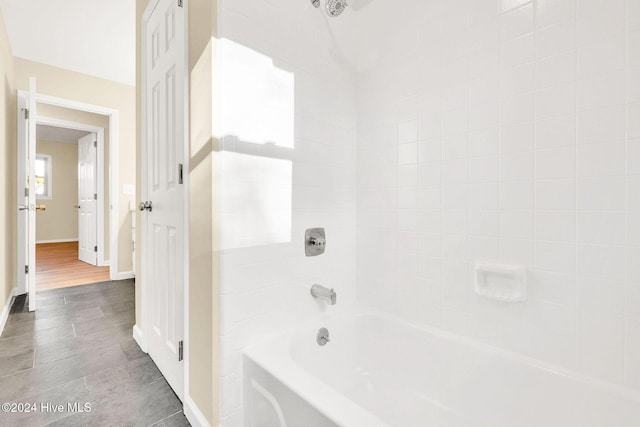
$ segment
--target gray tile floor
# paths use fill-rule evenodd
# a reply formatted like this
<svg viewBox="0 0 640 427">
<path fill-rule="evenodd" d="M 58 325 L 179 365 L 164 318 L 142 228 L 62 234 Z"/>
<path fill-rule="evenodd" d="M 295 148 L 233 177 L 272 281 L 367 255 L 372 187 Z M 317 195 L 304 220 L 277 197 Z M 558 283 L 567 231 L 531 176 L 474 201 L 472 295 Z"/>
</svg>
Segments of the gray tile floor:
<svg viewBox="0 0 640 427">
<path fill-rule="evenodd" d="M 31 412 L 13 413 L 0 411 L 0 426 L 190 426 L 182 412 L 182 405 L 149 356 L 142 352 L 132 338 L 132 327 L 135 321 L 134 282 L 129 281 L 107 282 L 38 292 L 37 311 L 29 313 L 25 297 L 16 298 L 0 342 L 0 403 L 15 403 L 13 410 L 27 403 Z M 86 412 L 74 411 L 69 404 L 83 408 L 86 403 L 91 409 Z"/>
</svg>

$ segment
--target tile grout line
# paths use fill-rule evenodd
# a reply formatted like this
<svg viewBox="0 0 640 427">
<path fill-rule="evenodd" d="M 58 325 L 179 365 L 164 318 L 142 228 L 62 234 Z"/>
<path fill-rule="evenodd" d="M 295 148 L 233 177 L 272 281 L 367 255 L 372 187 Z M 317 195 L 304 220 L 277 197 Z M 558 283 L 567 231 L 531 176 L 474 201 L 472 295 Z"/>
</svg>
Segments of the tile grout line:
<svg viewBox="0 0 640 427">
<path fill-rule="evenodd" d="M 629 273 L 630 253 L 629 249 L 630 245 L 629 232 L 630 227 L 629 202 L 629 132 L 630 110 L 629 87 L 629 57 L 630 53 L 629 44 L 629 0 L 625 1 L 625 26 L 624 37 L 625 59 L 624 69 L 625 91 L 625 99 L 624 118 L 625 130 L 624 134 L 625 140 L 625 157 L 624 172 L 625 178 L 624 184 L 625 192 L 625 222 L 624 226 L 625 232 L 625 251 L 624 255 L 625 261 L 625 278 L 624 297 L 625 303 L 623 307 L 623 338 L 622 371 L 622 383 L 627 385 L 629 376 L 630 365 L 629 356 L 630 351 L 629 336 L 629 320 L 630 316 L 629 303 L 630 284 L 631 278 Z"/>
<path fill-rule="evenodd" d="M 82 383 L 84 387 L 81 394 L 88 398 L 90 397 L 90 393 L 87 392 L 89 388 L 87 381 L 87 374 L 91 375 L 107 371 L 117 366 L 127 365 L 126 355 L 121 341 L 113 344 L 119 344 L 114 348 L 118 348 L 119 352 L 124 356 L 119 365 L 107 367 L 100 369 L 100 366 L 95 366 L 100 370 L 85 373 L 85 375 L 74 379 L 57 384 L 51 383 L 48 387 L 45 385 L 44 390 L 37 388 L 39 387 L 32 388 L 31 386 L 23 391 L 18 393 L 18 396 L 6 396 L 7 400 L 22 400 L 53 393 L 61 392 L 72 383 L 74 383 L 80 386 L 79 380 L 82 379 Z M 32 358 L 33 357 L 31 366 L 28 369 L 11 374 L 9 376 L 34 369 L 40 365 L 37 360 L 40 352 L 36 352 L 35 346 L 24 350 L 33 350 Z M 79 418 L 67 418 L 70 416 L 75 414 L 68 414 L 64 415 L 60 414 L 60 418 L 52 421 L 42 420 L 39 422 L 47 423 L 42 425 L 51 425 L 60 423 L 61 421 L 65 419 L 74 420 Z M 73 321 L 67 316 L 64 320 L 64 324 L 58 327 L 67 327 L 71 323 L 74 338 L 69 338 L 72 340 L 76 337 L 78 337 L 78 333 L 75 327 L 75 322 Z M 104 318 L 104 312 L 100 306 L 95 306 L 98 310 L 96 312 L 94 308 L 93 314 L 98 314 Z M 28 379 L 29 374 L 24 374 L 16 378 L 20 380 Z M 55 369 L 56 363 L 46 364 L 46 366 L 50 366 Z M 73 308 L 73 304 L 68 304 L 67 308 Z M 116 330 L 117 326 L 112 327 L 114 333 Z M 68 303 L 66 296 L 64 299 L 65 304 Z M 116 317 L 120 318 L 122 314 L 118 313 Z M 177 414 L 177 412 L 169 415 L 173 416 Z M 18 343 L 23 342 L 18 340 L 19 341 L 13 341 Z M 101 319 L 100 317 L 95 320 Z"/>
<path fill-rule="evenodd" d="M 39 395 L 49 392 L 54 389 L 64 386 L 80 379 L 81 378 L 76 378 L 76 379 L 68 381 L 52 386 L 46 388 L 42 390 L 33 391 L 23 396 L 10 397 L 11 401 L 20 400 L 26 401 L 26 400 Z M 26 371 L 19 371 L 24 373 Z"/>
<path fill-rule="evenodd" d="M 579 10 L 580 6 L 578 0 L 573 1 L 575 10 L 574 23 L 574 39 L 575 59 L 573 64 L 575 75 L 575 95 L 574 99 L 575 105 L 575 114 L 573 126 L 574 132 L 574 174 L 572 178 L 575 182 L 574 187 L 574 210 L 573 215 L 575 226 L 575 246 L 573 251 L 574 261 L 574 267 L 572 272 L 575 278 L 575 283 L 573 291 L 573 307 L 574 311 L 573 315 L 574 325 L 573 330 L 574 334 L 573 351 L 572 358 L 573 366 L 578 370 L 578 356 L 580 347 L 579 342 L 579 337 L 581 329 L 580 324 L 580 306 L 579 302 L 580 298 L 579 283 L 579 226 L 579 202 L 578 200 L 580 175 L 579 170 L 580 165 L 578 160 L 579 156 L 579 141 L 578 118 L 579 116 L 578 105 L 580 85 L 578 77 L 579 73 L 579 56 L 578 52 L 579 44 L 578 38 L 579 14 Z"/>
<path fill-rule="evenodd" d="M 39 427 L 44 427 L 49 426 L 55 423 L 57 423 L 73 416 L 77 414 L 75 413 L 70 413 L 65 416 L 61 418 L 56 420 L 52 420 L 52 421 L 45 424 L 43 424 Z"/>
<path fill-rule="evenodd" d="M 29 368 L 24 369 L 5 375 L 1 376 L 0 379 L 1 380 L 5 378 L 11 377 L 11 376 L 23 373 L 30 370 L 34 369 L 33 367 L 29 367 Z"/>
<path fill-rule="evenodd" d="M 148 427 L 151 427 L 157 424 L 174 416 L 183 412 L 184 411 L 176 411 L 175 413 L 171 414 L 166 417 L 156 421 L 151 424 L 148 425 Z"/>
<path fill-rule="evenodd" d="M 45 393 L 52 390 L 82 379 L 86 385 L 86 381 L 87 375 L 86 375 L 55 385 L 46 388 L 42 390 L 33 391 L 32 393 L 29 393 L 24 396 L 19 396 L 11 399 L 13 400 L 22 399 L 22 400 Z M 119 366 L 126 365 L 128 361 L 123 364 L 116 365 L 91 372 L 90 376 L 91 375 L 96 375 L 115 368 Z M 76 356 L 69 356 L 49 363 L 54 363 L 66 359 L 71 358 Z M 30 370 L 30 368 L 19 372 L 24 372 Z M 162 375 L 158 378 L 165 379 Z M 153 382 L 158 381 L 157 380 L 151 381 Z M 115 344 L 112 345 L 115 346 Z"/>
</svg>

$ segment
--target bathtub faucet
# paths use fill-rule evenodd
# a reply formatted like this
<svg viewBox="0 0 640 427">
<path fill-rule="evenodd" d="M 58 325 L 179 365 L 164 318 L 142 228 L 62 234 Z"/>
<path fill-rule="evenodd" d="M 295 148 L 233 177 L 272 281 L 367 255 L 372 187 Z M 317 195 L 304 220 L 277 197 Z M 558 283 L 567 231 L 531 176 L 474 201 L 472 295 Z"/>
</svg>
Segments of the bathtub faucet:
<svg viewBox="0 0 640 427">
<path fill-rule="evenodd" d="M 325 301 L 328 305 L 335 305 L 337 301 L 337 297 L 336 293 L 333 288 L 332 290 L 317 284 L 314 284 L 311 289 L 311 295 L 315 298 Z"/>
</svg>

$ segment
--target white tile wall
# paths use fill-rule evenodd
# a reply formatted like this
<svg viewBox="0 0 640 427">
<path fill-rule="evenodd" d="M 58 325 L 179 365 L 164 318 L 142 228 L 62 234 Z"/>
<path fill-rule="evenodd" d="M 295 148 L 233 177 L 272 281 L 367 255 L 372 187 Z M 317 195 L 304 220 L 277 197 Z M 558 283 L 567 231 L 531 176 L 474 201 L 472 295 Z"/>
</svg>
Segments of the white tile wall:
<svg viewBox="0 0 640 427">
<path fill-rule="evenodd" d="M 308 286 L 316 281 L 338 289 L 341 309 L 356 300 L 423 322 L 640 390 L 640 81 L 640 1 L 627 0 L 376 0 L 356 13 L 348 9 L 339 19 L 328 19 L 305 0 L 219 0 L 220 36 L 233 47 L 218 61 L 222 67 L 242 60 L 243 78 L 271 77 L 252 92 L 228 89 L 221 104 L 234 114 L 223 124 L 221 203 L 223 252 L 221 262 L 222 426 L 241 425 L 241 352 L 243 347 L 324 310 L 308 297 Z M 503 306 L 490 303 L 473 294 L 472 267 L 479 260 L 527 265 L 531 285 L 527 303 Z M 302 256 L 303 229 L 324 225 L 330 242 L 326 256 L 311 259 Z M 280 113 L 274 120 L 264 120 L 276 107 Z"/>
<path fill-rule="evenodd" d="M 356 57 L 351 50 L 355 37 L 349 34 L 353 21 L 352 13 L 330 21 L 306 1 L 231 0 L 219 3 L 220 36 L 217 46 L 217 74 L 221 76 L 217 102 L 220 111 L 218 135 L 223 139 L 222 151 L 218 157 L 221 225 L 221 298 L 220 302 L 221 356 L 221 425 L 227 427 L 242 426 L 242 348 L 329 309 L 315 301 L 308 292 L 312 284 L 319 283 L 336 289 L 340 303 L 333 312 L 354 303 L 356 282 L 356 151 L 357 139 L 356 92 L 352 64 Z M 397 137 L 409 143 L 405 149 L 398 149 L 398 155 L 408 164 L 417 162 L 416 122 L 410 120 L 411 101 L 407 100 L 404 107 L 407 117 Z M 328 241 L 326 254 L 315 259 L 304 256 L 304 230 L 312 227 L 325 227 Z M 411 206 L 411 196 L 406 194 L 406 203 Z"/>
<path fill-rule="evenodd" d="M 640 248 L 640 31 L 637 0 L 481 0 L 443 1 L 377 0 L 357 14 L 361 50 L 370 52 L 358 78 L 358 193 L 370 195 L 365 203 L 358 203 L 358 298 L 389 311 L 640 390 Z M 527 265 L 532 285 L 527 303 L 502 307 L 487 303 L 473 293 L 472 266 L 480 260 Z M 391 39 L 400 30 L 425 35 L 417 46 L 401 53 L 380 42 L 381 37 Z M 379 264 L 385 260 L 409 260 L 412 269 L 400 272 Z M 374 240 L 399 242 L 400 235 L 408 243 L 389 245 L 376 249 L 370 246 Z M 414 116 L 406 116 L 405 99 L 410 98 L 418 129 L 415 145 Z M 379 130 L 395 127 L 401 139 L 385 138 Z M 407 22 L 397 10 L 411 9 L 416 17 Z M 418 284 L 411 289 L 400 285 L 405 279 Z M 408 88 L 403 76 L 418 75 Z M 384 217 L 385 221 L 367 221 L 371 217 Z M 397 157 L 387 155 L 395 145 Z"/>
</svg>

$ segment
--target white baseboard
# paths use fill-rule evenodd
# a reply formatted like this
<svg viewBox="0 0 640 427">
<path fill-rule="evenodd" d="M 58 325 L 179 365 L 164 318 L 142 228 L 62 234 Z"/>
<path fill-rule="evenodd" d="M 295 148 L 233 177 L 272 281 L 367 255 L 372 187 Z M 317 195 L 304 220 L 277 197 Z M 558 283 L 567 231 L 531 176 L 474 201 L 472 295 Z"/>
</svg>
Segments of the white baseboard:
<svg viewBox="0 0 640 427">
<path fill-rule="evenodd" d="M 143 352 L 147 353 L 147 348 L 146 341 L 143 334 L 141 329 L 139 328 L 137 324 L 133 326 L 133 337 L 136 342 L 139 346 L 140 348 Z"/>
<path fill-rule="evenodd" d="M 133 279 L 135 276 L 133 272 L 134 271 L 129 271 L 125 272 L 118 272 L 115 278 L 112 278 L 112 280 L 122 280 Z"/>
<path fill-rule="evenodd" d="M 78 238 L 70 238 L 66 239 L 62 239 L 44 240 L 40 240 L 36 241 L 36 244 L 58 243 L 77 242 L 78 242 Z"/>
<path fill-rule="evenodd" d="M 207 419 L 201 412 L 193 400 L 188 396 L 186 396 L 183 406 L 183 411 L 188 421 L 195 427 L 211 427 Z"/>
<path fill-rule="evenodd" d="M 16 288 L 13 288 L 10 293 L 0 315 L 0 337 L 4 330 L 6 323 L 8 319 L 9 313 L 15 297 L 16 292 Z"/>
</svg>

